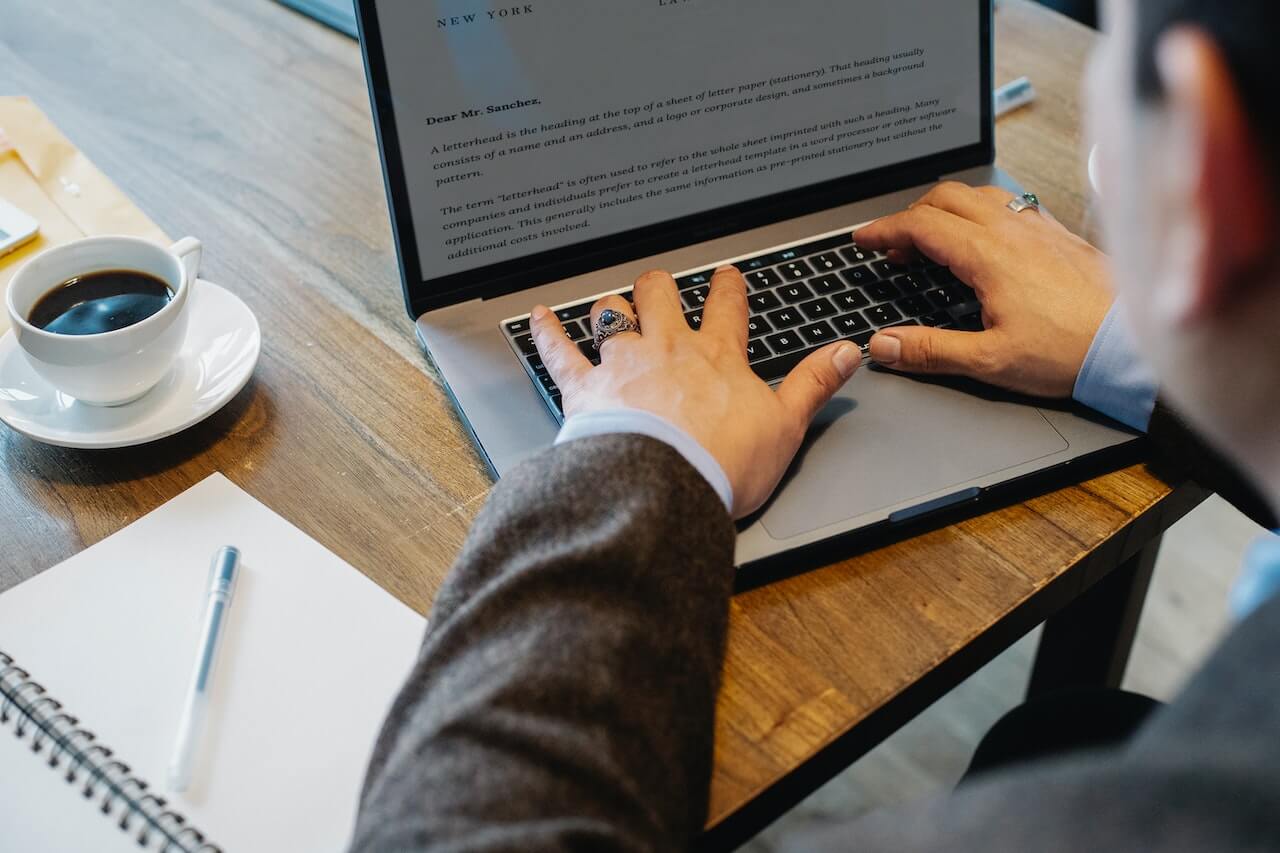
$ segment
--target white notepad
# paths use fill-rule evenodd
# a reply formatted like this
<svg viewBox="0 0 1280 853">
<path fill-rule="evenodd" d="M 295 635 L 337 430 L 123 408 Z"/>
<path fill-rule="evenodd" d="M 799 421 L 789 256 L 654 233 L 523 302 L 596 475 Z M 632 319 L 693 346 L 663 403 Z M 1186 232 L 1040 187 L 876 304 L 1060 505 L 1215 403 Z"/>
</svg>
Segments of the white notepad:
<svg viewBox="0 0 1280 853">
<path fill-rule="evenodd" d="M 217 473 L 130 526 L 0 596 L 0 652 L 4 652 L 104 746 L 213 844 L 225 852 L 341 850 L 349 841 L 366 763 L 381 722 L 416 654 L 426 620 Z M 81 796 L 89 773 L 67 782 L 67 754 L 51 769 L 49 738 L 34 755 L 30 723 L 22 738 L 14 735 L 20 717 L 10 707 L 8 721 L 0 724 L 0 824 L 4 850 L 77 851 L 138 850 L 136 816 L 127 832 L 118 827 L 124 810 L 117 804 L 106 817 L 101 779 L 93 798 Z M 206 729 L 190 789 L 178 796 L 163 787 L 196 647 L 210 558 L 224 544 L 242 550 L 241 574 L 219 659 Z M 161 848 L 153 831 L 151 849 Z"/>
</svg>

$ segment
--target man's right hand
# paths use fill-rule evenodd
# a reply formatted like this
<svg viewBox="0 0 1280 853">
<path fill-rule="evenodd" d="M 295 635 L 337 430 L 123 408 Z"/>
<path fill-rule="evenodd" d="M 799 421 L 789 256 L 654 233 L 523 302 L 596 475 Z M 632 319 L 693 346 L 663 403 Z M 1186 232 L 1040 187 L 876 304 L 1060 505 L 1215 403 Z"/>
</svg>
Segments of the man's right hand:
<svg viewBox="0 0 1280 853">
<path fill-rule="evenodd" d="M 1096 333 L 1113 300 L 1105 255 L 1043 212 L 1014 212 L 1006 206 L 1013 194 L 996 187 L 974 188 L 950 181 L 937 186 L 906 211 L 881 219 L 855 232 L 855 241 L 870 249 L 889 250 L 891 259 L 904 260 L 916 252 L 945 266 L 976 291 L 983 307 L 984 332 L 969 332 L 903 325 L 880 332 L 871 340 L 870 353 L 874 361 L 904 372 L 966 376 L 1017 392 L 1052 398 L 1070 397 L 1079 372 Z"/>
</svg>

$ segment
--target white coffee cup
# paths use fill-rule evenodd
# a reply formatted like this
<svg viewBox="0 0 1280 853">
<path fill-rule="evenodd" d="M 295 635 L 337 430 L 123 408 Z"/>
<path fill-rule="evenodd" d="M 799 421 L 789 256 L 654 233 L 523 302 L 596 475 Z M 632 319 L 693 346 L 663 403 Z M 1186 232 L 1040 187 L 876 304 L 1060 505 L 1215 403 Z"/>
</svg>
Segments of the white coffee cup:
<svg viewBox="0 0 1280 853">
<path fill-rule="evenodd" d="M 20 349 L 35 372 L 56 389 L 88 405 L 118 406 L 136 400 L 154 387 L 173 366 L 187 333 L 189 295 L 196 279 L 202 249 L 200 241 L 188 236 L 166 248 L 136 237 L 104 236 L 86 238 L 49 249 L 28 261 L 12 278 L 6 295 L 6 310 Z M 112 331 L 85 335 L 58 334 L 37 328 L 27 320 L 39 300 L 62 283 L 76 276 L 116 269 L 143 272 L 164 281 L 174 296 L 158 312 L 132 325 Z"/>
</svg>

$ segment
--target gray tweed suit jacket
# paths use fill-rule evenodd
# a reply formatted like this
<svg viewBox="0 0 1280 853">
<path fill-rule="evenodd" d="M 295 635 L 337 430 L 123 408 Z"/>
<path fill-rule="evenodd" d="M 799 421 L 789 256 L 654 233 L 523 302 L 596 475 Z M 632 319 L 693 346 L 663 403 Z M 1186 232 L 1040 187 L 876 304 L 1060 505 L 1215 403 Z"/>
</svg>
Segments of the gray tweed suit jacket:
<svg viewBox="0 0 1280 853">
<path fill-rule="evenodd" d="M 419 658 L 389 714 L 369 766 L 352 850 L 362 851 L 678 851 L 686 848 L 705 821 L 711 764 L 714 703 L 722 660 L 732 579 L 733 526 L 714 492 L 685 460 L 664 444 L 640 436 L 604 436 L 557 447 L 514 470 L 495 487 L 434 607 Z M 1175 703 L 1155 716 L 1125 749 L 992 774 L 955 794 L 906 812 L 878 814 L 790 841 L 788 851 L 909 851 L 1280 850 L 1280 599 L 1237 628 Z M 628 472 L 626 477 L 600 476 L 608 468 Z"/>
</svg>

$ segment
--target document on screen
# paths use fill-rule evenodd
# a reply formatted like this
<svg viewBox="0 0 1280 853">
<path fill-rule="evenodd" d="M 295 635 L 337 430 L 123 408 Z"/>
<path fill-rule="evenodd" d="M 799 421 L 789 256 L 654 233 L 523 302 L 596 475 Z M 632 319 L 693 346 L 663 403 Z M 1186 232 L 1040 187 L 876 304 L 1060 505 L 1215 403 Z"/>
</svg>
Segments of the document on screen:
<svg viewBox="0 0 1280 853">
<path fill-rule="evenodd" d="M 425 278 L 435 278 L 974 144 L 981 140 L 979 3 L 929 0 L 863 0 L 854 4 L 819 0 L 602 0 L 489 5 L 471 0 L 380 0 L 377 11 L 417 247 Z"/>
</svg>

